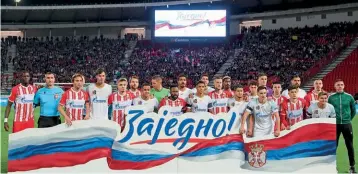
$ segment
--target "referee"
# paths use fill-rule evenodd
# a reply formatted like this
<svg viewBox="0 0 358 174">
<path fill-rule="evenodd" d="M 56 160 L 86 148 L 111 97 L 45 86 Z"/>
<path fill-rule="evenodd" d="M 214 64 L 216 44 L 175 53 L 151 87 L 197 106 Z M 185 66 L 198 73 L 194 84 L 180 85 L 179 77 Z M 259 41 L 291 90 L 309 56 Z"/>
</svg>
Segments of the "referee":
<svg viewBox="0 0 358 174">
<path fill-rule="evenodd" d="M 35 95 L 34 101 L 34 105 L 36 106 L 40 106 L 40 116 L 38 122 L 38 128 L 44 128 L 56 126 L 56 125 L 61 124 L 60 115 L 58 111 L 57 107 L 64 91 L 60 88 L 54 86 L 55 79 L 55 75 L 50 72 L 45 73 L 45 78 L 46 86 L 38 90 Z"/>
<path fill-rule="evenodd" d="M 350 166 L 349 173 L 356 173 L 355 166 L 354 168 L 355 162 L 354 156 L 353 139 L 353 131 L 351 122 L 353 118 L 356 114 L 355 106 L 355 102 L 353 98 L 350 94 L 344 92 L 344 84 L 343 80 L 339 79 L 335 82 L 334 86 L 336 90 L 336 93 L 332 94 L 329 98 L 328 102 L 333 105 L 336 113 L 336 132 L 337 130 L 336 137 L 336 146 L 338 146 L 340 135 L 342 133 L 345 140 L 345 142 L 348 152 Z"/>
</svg>

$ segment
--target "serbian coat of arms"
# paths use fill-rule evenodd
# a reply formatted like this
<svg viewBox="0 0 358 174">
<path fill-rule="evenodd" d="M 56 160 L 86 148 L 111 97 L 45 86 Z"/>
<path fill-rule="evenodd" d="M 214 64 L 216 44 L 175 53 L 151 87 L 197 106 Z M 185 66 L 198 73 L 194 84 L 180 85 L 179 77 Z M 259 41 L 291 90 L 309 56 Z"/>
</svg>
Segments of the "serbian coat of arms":
<svg viewBox="0 0 358 174">
<path fill-rule="evenodd" d="M 250 146 L 250 152 L 248 154 L 248 162 L 252 167 L 259 168 L 265 165 L 266 163 L 266 152 L 264 150 L 264 146 L 262 145 L 255 144 Z"/>
</svg>

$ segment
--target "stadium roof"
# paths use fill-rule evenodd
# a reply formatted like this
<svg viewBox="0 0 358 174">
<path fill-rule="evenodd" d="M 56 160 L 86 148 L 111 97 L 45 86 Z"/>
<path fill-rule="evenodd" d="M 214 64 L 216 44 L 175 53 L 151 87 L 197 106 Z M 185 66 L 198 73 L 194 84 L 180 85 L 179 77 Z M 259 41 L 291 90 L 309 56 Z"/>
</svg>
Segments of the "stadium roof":
<svg viewBox="0 0 358 174">
<path fill-rule="evenodd" d="M 59 23 L 86 23 L 114 21 L 122 22 L 133 21 L 150 21 L 152 8 L 167 8 L 167 4 L 171 8 L 193 8 L 207 6 L 205 7 L 225 6 L 229 8 L 231 14 L 241 14 L 251 12 L 281 9 L 290 9 L 296 7 L 305 8 L 315 6 L 337 4 L 336 0 L 324 0 L 322 5 L 320 0 L 316 0 L 314 5 L 312 1 L 308 4 L 309 0 L 182 0 L 159 2 L 153 2 L 153 0 L 149 3 L 136 3 L 114 4 L 102 4 L 80 5 L 56 5 L 53 3 L 69 2 L 64 0 L 60 0 L 56 1 L 51 1 L 53 4 L 38 6 L 1 6 L 1 20 L 2 24 L 22 24 Z M 85 3 L 92 0 L 78 0 L 77 2 L 81 2 Z M 342 0 L 345 2 L 356 1 L 354 0 Z M 38 2 L 51 2 L 49 1 L 43 1 L 31 0 Z M 139 2 L 135 0 L 125 0 L 132 2 Z M 28 0 L 23 0 L 22 4 Z M 112 0 L 108 0 L 104 2 L 110 2 Z M 103 2 L 98 0 L 97 2 Z"/>
</svg>

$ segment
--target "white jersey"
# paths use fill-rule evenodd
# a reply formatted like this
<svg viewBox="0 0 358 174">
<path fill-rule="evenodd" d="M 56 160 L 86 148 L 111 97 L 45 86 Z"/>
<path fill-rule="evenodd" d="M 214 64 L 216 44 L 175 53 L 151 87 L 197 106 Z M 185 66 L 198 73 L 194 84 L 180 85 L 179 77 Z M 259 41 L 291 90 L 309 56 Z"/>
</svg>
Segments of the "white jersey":
<svg viewBox="0 0 358 174">
<path fill-rule="evenodd" d="M 108 121 L 108 99 L 112 92 L 112 89 L 111 85 L 105 84 L 104 87 L 100 88 L 96 87 L 96 85 L 94 84 L 92 84 L 88 86 L 87 91 L 89 95 L 90 99 L 91 111 L 90 115 L 91 119 L 107 119 Z"/>
<path fill-rule="evenodd" d="M 228 105 L 230 108 L 229 112 L 227 113 L 232 114 L 230 113 L 235 112 L 238 119 L 237 125 L 234 125 L 235 129 L 238 130 L 240 129 L 241 124 L 241 120 L 244 112 L 245 112 L 248 102 L 242 101 L 239 102 L 234 99 L 236 98 L 230 98 L 228 101 Z M 248 127 L 248 121 L 246 121 L 246 130 Z"/>
<path fill-rule="evenodd" d="M 298 95 L 299 98 L 303 98 L 304 100 L 304 98 L 307 94 L 305 90 L 304 92 L 304 90 L 299 88 Z M 287 89 L 282 92 L 282 96 L 286 97 L 288 100 L 290 98 L 288 94 L 288 90 Z"/>
<path fill-rule="evenodd" d="M 208 109 L 212 109 L 212 99 L 207 95 L 202 96 L 204 97 L 199 97 L 196 95 L 194 95 L 193 98 L 189 98 L 188 100 L 188 104 L 192 106 L 191 107 L 192 112 L 208 112 Z"/>
<path fill-rule="evenodd" d="M 206 93 L 204 94 L 207 94 L 213 91 L 215 91 L 215 89 L 209 86 L 208 85 L 206 92 L 205 90 Z M 191 91 L 192 94 L 196 94 L 197 93 L 197 89 L 195 88 L 194 87 Z"/>
<path fill-rule="evenodd" d="M 254 99 L 249 102 L 247 106 L 246 111 L 247 112 L 254 115 L 255 119 L 254 128 L 254 135 L 255 137 L 260 136 L 269 135 L 273 133 L 274 129 L 274 121 L 272 117 L 273 113 L 278 113 L 278 109 L 277 104 L 273 101 L 268 101 L 263 104 L 259 103 L 259 99 Z"/>
<path fill-rule="evenodd" d="M 311 118 L 335 118 L 336 116 L 335 110 L 333 106 L 327 102 L 325 108 L 322 109 L 318 107 L 318 103 L 316 102 L 311 104 L 307 111 L 307 115 Z"/>
<path fill-rule="evenodd" d="M 186 102 L 192 90 L 188 88 L 185 88 L 184 92 L 183 90 L 182 92 L 179 88 L 179 96 L 177 97 L 184 99 Z"/>
<path fill-rule="evenodd" d="M 155 109 L 158 109 L 159 103 L 157 99 L 155 97 L 151 99 L 146 100 L 142 99 L 142 97 L 140 96 L 136 98 L 133 101 L 133 105 L 135 106 L 139 105 L 143 105 L 147 113 L 154 112 Z"/>
<path fill-rule="evenodd" d="M 258 99 L 259 98 L 256 94 L 255 96 L 248 95 L 249 102 L 250 101 L 254 99 Z"/>
</svg>

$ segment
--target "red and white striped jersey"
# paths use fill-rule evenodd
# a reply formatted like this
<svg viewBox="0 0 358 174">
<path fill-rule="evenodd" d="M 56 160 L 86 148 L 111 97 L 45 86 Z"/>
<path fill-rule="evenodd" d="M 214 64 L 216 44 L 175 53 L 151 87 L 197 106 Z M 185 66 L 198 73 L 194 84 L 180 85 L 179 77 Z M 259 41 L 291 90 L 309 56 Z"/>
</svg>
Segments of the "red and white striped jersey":
<svg viewBox="0 0 358 174">
<path fill-rule="evenodd" d="M 286 99 L 287 101 L 287 98 L 281 95 L 279 96 L 281 97 L 276 98 L 276 96 L 275 98 L 273 94 L 272 96 L 268 98 L 272 99 L 277 105 L 280 112 L 281 111 L 282 105 L 282 104 Z"/>
<path fill-rule="evenodd" d="M 218 93 L 215 91 L 213 91 L 209 93 L 209 96 L 212 100 L 213 106 L 212 110 L 214 115 L 221 113 L 227 113 L 228 111 L 228 98 L 226 93 L 222 91 L 220 92 L 222 93 Z"/>
<path fill-rule="evenodd" d="M 227 98 L 233 98 L 234 94 L 234 92 L 230 89 L 226 90 L 224 90 L 224 94 L 225 92 L 227 96 Z"/>
<path fill-rule="evenodd" d="M 316 93 L 313 91 L 311 92 L 310 92 L 303 98 L 306 100 L 308 107 L 312 104 L 316 102 L 318 102 L 318 93 Z"/>
<path fill-rule="evenodd" d="M 178 98 L 175 100 L 174 101 L 168 98 L 163 98 L 160 103 L 159 106 L 160 109 L 163 106 L 170 106 L 170 110 L 169 114 L 173 116 L 178 116 L 183 114 L 182 110 L 187 104 L 185 100 L 181 98 Z"/>
<path fill-rule="evenodd" d="M 122 95 L 118 92 L 112 93 L 109 98 L 108 103 L 110 105 L 112 105 L 112 120 L 118 123 L 123 129 L 125 122 L 125 112 L 127 107 L 132 105 L 135 97 L 131 92 L 127 91 Z"/>
<path fill-rule="evenodd" d="M 23 122 L 31 120 L 35 119 L 34 118 L 34 111 L 33 102 L 35 94 L 37 90 L 35 86 L 31 85 L 29 85 L 26 87 L 20 84 L 12 88 L 11 93 L 8 99 L 9 101 L 14 103 L 15 104 L 14 109 L 15 107 L 15 115 L 14 122 Z"/>
<path fill-rule="evenodd" d="M 141 92 L 138 88 L 136 91 L 132 91 L 131 89 L 127 91 L 132 94 L 132 96 L 133 94 L 136 99 L 138 97 L 141 96 Z"/>
<path fill-rule="evenodd" d="M 89 97 L 87 92 L 83 90 L 75 91 L 74 92 L 73 88 L 68 89 L 70 90 L 65 91 L 65 92 L 62 96 L 61 100 L 60 101 L 60 105 L 65 106 L 66 110 L 66 114 L 70 117 L 72 121 L 78 120 L 82 120 L 83 118 L 84 113 L 83 112 L 85 108 L 87 102 L 89 102 Z"/>
<path fill-rule="evenodd" d="M 292 126 L 293 125 L 298 122 L 303 121 L 301 120 L 305 119 L 305 112 L 307 109 L 307 105 L 305 100 L 299 97 L 296 103 L 293 103 L 289 100 L 285 100 L 282 104 L 281 112 L 280 113 L 280 117 L 281 123 L 282 123 L 287 126 L 288 125 Z"/>
</svg>

